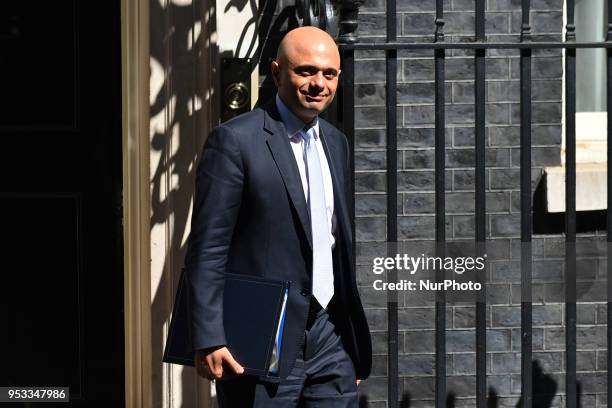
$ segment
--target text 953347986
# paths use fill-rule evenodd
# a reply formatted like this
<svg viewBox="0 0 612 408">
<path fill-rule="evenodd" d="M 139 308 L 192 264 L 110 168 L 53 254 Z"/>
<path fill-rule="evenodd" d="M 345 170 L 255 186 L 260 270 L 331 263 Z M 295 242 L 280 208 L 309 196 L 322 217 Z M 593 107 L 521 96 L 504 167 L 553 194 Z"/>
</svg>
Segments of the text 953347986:
<svg viewBox="0 0 612 408">
<path fill-rule="evenodd" d="M 29 387 L 25 386 L 23 387 L 0 387 L 0 402 L 40 402 L 44 401 L 69 402 L 69 387 Z"/>
</svg>

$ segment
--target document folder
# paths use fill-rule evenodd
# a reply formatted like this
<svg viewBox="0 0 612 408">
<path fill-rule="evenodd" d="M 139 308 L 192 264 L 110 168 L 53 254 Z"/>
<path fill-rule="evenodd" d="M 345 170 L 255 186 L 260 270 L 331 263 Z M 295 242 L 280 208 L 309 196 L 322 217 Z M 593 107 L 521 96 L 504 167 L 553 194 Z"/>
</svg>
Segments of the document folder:
<svg viewBox="0 0 612 408">
<path fill-rule="evenodd" d="M 288 282 L 241 274 L 226 273 L 224 295 L 223 318 L 227 346 L 236 361 L 244 367 L 246 375 L 269 376 L 270 363 L 277 333 L 282 333 L 281 320 L 285 294 L 288 289 Z M 194 366 L 194 351 L 192 346 L 189 319 L 189 291 L 186 283 L 185 270 L 181 274 L 174 305 L 172 318 L 163 359 L 165 363 Z"/>
</svg>

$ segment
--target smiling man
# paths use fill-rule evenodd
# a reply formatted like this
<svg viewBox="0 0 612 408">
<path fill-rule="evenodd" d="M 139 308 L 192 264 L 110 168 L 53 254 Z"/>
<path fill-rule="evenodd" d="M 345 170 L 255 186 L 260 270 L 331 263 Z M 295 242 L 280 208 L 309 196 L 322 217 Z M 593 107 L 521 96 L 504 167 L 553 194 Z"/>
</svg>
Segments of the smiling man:
<svg viewBox="0 0 612 408">
<path fill-rule="evenodd" d="M 313 27 L 302 27 L 289 32 L 282 41 L 271 67 L 278 95 L 266 105 L 224 123 L 209 135 L 198 167 L 191 233 L 185 262 L 190 291 L 191 330 L 198 374 L 216 380 L 218 398 L 221 407 L 357 407 L 357 383 L 368 376 L 371 368 L 371 339 L 357 289 L 352 259 L 351 227 L 347 203 L 348 184 L 350 180 L 348 143 L 344 135 L 318 116 L 333 101 L 340 73 L 340 59 L 336 44 L 326 32 Z M 225 272 L 246 274 L 290 282 L 284 326 L 273 353 L 270 377 L 247 376 L 226 345 L 223 323 L 223 288 Z"/>
<path fill-rule="evenodd" d="M 288 32 L 279 47 L 276 60 L 272 62 L 272 72 L 280 99 L 291 111 L 295 115 L 306 124 L 310 124 L 318 115 L 324 111 L 333 100 L 337 88 L 340 71 L 340 57 L 333 39 L 324 32 L 313 27 L 305 27 Z"/>
</svg>

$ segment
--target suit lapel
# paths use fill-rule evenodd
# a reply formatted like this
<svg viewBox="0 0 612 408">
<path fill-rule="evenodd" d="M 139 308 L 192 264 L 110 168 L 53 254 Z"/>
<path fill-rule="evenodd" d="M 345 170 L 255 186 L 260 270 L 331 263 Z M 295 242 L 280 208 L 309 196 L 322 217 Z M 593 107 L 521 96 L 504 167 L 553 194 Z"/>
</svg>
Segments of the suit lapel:
<svg viewBox="0 0 612 408">
<path fill-rule="evenodd" d="M 283 180 L 286 189 L 299 218 L 309 244 L 312 249 L 312 244 L 311 225 L 301 180 L 299 172 L 286 130 L 279 115 L 273 99 L 272 104 L 268 104 L 264 109 L 265 113 L 264 125 L 264 129 L 268 134 L 266 141 Z"/>
</svg>

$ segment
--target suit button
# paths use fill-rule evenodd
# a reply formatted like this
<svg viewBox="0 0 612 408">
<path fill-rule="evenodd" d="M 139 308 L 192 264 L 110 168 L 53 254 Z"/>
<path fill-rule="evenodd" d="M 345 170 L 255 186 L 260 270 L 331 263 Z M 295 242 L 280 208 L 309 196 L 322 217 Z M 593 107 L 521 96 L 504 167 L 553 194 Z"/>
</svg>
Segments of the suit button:
<svg viewBox="0 0 612 408">
<path fill-rule="evenodd" d="M 304 288 L 300 293 L 302 296 L 306 296 L 310 295 L 310 291 L 308 289 Z"/>
</svg>

